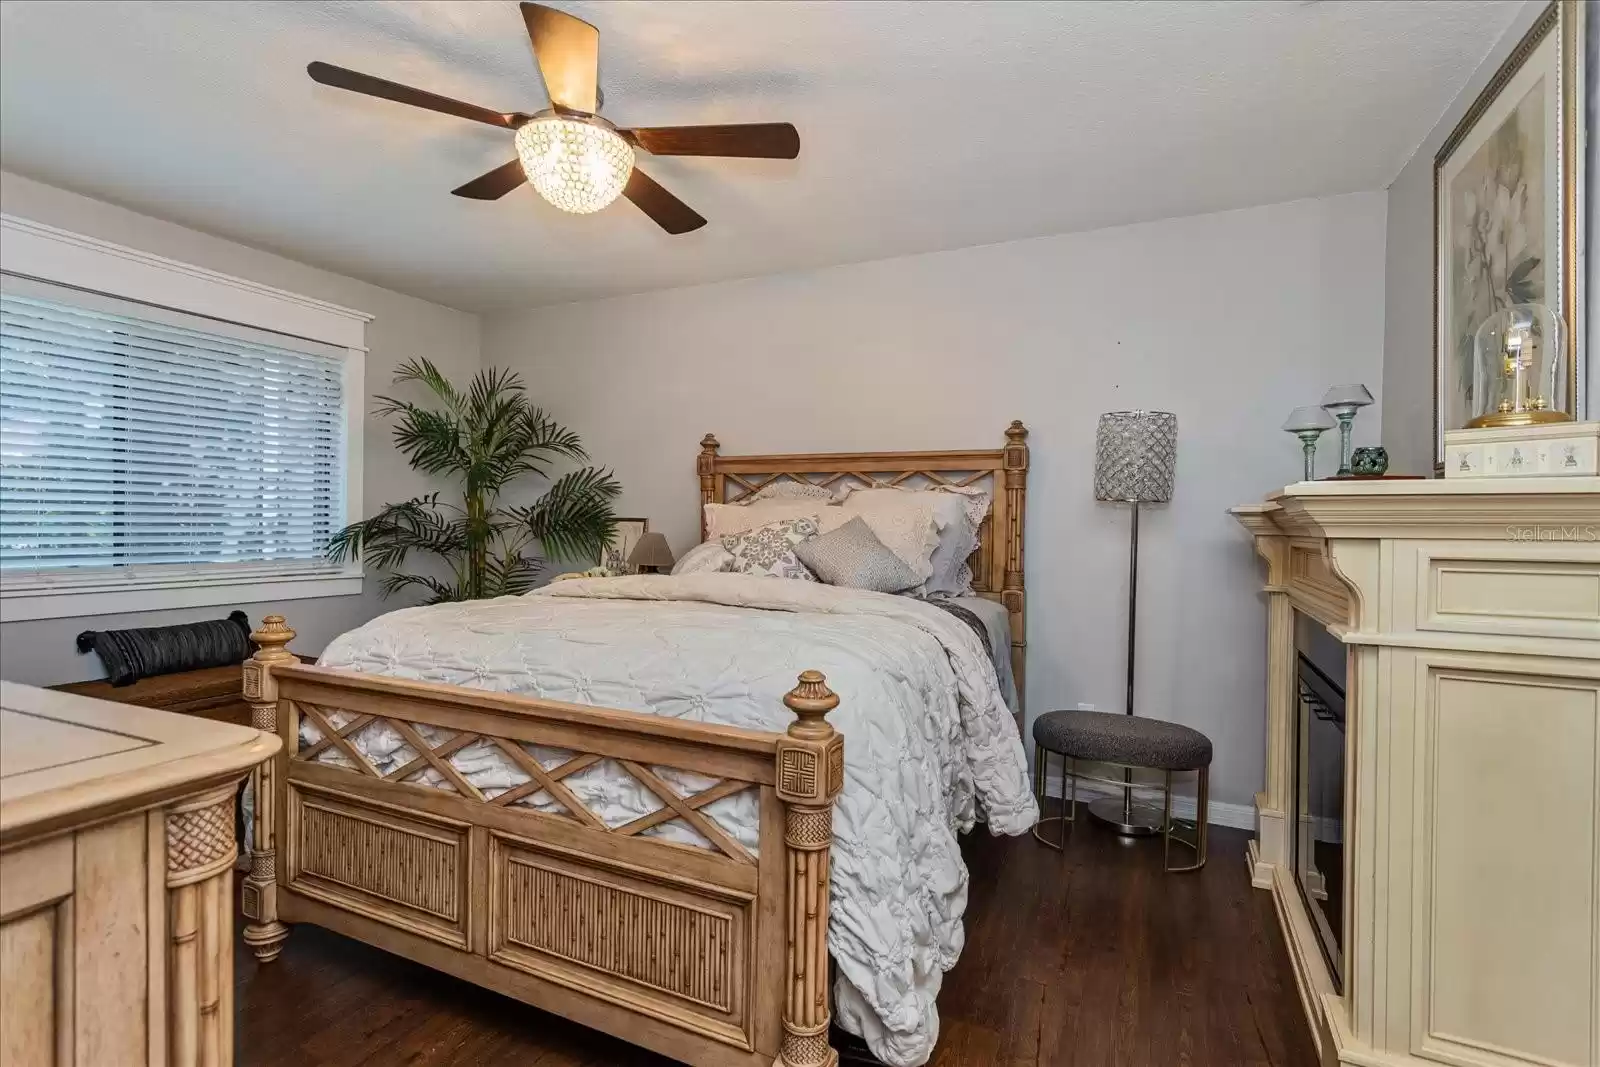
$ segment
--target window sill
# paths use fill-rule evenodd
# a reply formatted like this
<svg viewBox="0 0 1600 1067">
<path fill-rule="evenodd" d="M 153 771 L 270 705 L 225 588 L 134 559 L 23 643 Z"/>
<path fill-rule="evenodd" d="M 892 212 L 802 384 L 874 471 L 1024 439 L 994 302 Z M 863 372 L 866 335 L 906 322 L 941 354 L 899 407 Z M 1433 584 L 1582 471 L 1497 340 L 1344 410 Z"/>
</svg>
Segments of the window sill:
<svg viewBox="0 0 1600 1067">
<path fill-rule="evenodd" d="M 126 583 L 109 582 L 93 588 L 31 588 L 0 591 L 0 623 L 119 614 L 225 605 L 232 606 L 312 598 L 355 595 L 362 593 L 362 577 L 357 574 L 257 576 L 253 578 L 165 584 L 159 587 L 128 588 Z"/>
</svg>

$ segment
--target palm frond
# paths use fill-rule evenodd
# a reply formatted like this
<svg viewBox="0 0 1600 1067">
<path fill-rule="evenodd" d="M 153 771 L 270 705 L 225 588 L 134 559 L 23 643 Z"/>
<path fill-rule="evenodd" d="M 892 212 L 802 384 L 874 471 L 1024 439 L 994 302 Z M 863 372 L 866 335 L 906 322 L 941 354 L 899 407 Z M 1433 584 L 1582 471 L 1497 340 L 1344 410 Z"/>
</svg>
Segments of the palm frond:
<svg viewBox="0 0 1600 1067">
<path fill-rule="evenodd" d="M 420 587 L 427 589 L 431 595 L 426 603 L 434 604 L 467 600 L 466 591 L 459 586 L 451 586 L 429 576 L 395 572 L 384 577 L 381 584 L 383 595 L 388 596 L 407 588 Z"/>
<path fill-rule="evenodd" d="M 414 381 L 422 383 L 442 401 L 449 405 L 453 411 L 461 412 L 464 405 L 464 399 L 447 376 L 425 357 L 406 361 L 397 368 L 393 380 L 397 384 Z"/>
<path fill-rule="evenodd" d="M 524 417 L 524 431 L 527 450 L 565 458 L 577 462 L 586 462 L 590 458 L 578 434 L 563 427 L 540 408 L 529 406 Z"/>
<path fill-rule="evenodd" d="M 596 558 L 614 533 L 616 520 L 612 505 L 621 492 L 620 484 L 609 470 L 582 468 L 557 478 L 540 500 L 528 507 L 510 510 L 526 523 L 532 536 L 538 540 L 546 556 L 563 559 Z"/>
<path fill-rule="evenodd" d="M 426 545 L 437 539 L 443 522 L 431 509 L 438 505 L 436 492 L 395 504 L 386 505 L 376 515 L 346 526 L 333 536 L 326 550 L 327 558 L 336 563 L 366 555 L 365 562 L 382 568 L 403 562 L 406 549 L 416 547 L 431 551 L 440 550 Z"/>
<path fill-rule="evenodd" d="M 520 595 L 532 589 L 544 568 L 540 560 L 514 552 L 503 556 L 490 558 L 486 563 L 485 596 L 501 596 Z"/>
<path fill-rule="evenodd" d="M 435 411 L 398 401 L 395 410 L 402 416 L 393 433 L 396 445 L 416 469 L 432 474 L 464 471 L 471 466 L 471 458 L 463 442 L 463 426 L 455 413 Z"/>
</svg>

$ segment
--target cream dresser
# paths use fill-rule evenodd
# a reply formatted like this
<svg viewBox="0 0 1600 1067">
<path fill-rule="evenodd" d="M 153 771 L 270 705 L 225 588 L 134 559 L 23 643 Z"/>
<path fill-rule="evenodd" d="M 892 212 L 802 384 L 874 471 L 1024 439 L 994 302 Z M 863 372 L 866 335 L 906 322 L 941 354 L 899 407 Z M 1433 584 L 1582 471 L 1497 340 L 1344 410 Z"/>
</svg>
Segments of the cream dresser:
<svg viewBox="0 0 1600 1067">
<path fill-rule="evenodd" d="M 237 783 L 281 746 L 277 737 L 248 728 L 0 682 L 0 1067 L 175 1065 L 224 1065 L 232 1062 L 234 798 Z"/>
<path fill-rule="evenodd" d="M 1258 833 L 1249 853 L 1254 883 L 1273 892 L 1305 1004 L 1325 1065 L 1493 1067 L 1600 1064 L 1600 478 L 1547 478 L 1485 481 L 1330 481 L 1298 484 L 1234 512 L 1266 562 L 1269 631 L 1267 788 L 1257 796 Z M 1316 627 L 1344 679 L 1342 713 L 1306 695 L 1301 636 Z M 1307 788 L 1316 773 L 1306 737 L 1336 722 L 1344 759 L 1339 777 Z M 1339 807 L 1317 811 L 1315 793 L 1337 797 Z"/>
</svg>

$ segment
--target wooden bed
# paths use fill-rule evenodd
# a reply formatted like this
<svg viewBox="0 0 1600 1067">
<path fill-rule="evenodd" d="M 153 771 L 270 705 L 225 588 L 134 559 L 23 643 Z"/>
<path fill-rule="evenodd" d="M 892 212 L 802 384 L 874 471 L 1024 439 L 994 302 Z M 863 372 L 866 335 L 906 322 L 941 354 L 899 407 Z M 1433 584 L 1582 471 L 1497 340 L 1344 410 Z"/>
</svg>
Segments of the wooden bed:
<svg viewBox="0 0 1600 1067">
<path fill-rule="evenodd" d="M 796 717 L 785 733 L 769 733 L 303 665 L 287 648 L 294 635 L 281 616 L 268 616 L 253 638 L 261 648 L 244 667 L 244 693 L 257 728 L 278 732 L 284 749 L 255 772 L 254 855 L 242 892 L 246 941 L 263 963 L 278 957 L 293 922 L 312 922 L 694 1065 L 832 1065 L 827 934 L 832 804 L 843 785 L 843 739 L 825 718 L 839 702 L 819 673 L 805 670 L 784 702 Z M 1023 526 L 1028 458 L 1025 427 L 1014 421 L 1002 449 L 971 451 L 723 457 L 714 436 L 703 439 L 697 463 L 702 502 L 734 502 L 777 479 L 875 485 L 970 484 L 993 488 L 993 503 L 972 562 L 975 590 L 1009 609 L 1017 689 L 1023 689 Z M 613 829 L 591 813 L 561 781 L 603 760 L 612 760 L 662 800 L 662 809 Z M 485 738 L 530 776 L 526 784 L 489 799 L 450 765 L 450 755 Z M 701 809 L 747 788 L 759 795 L 759 850 L 749 851 Z M 349 740 L 379 719 L 393 727 L 419 755 L 385 776 Z M 715 847 L 700 849 L 644 836 L 640 832 L 677 818 Z M 683 797 L 651 769 L 661 765 L 718 780 L 702 792 Z M 568 762 L 546 770 L 518 742 L 568 750 Z M 513 804 L 541 790 L 566 809 L 560 816 Z M 430 768 L 452 785 L 453 793 L 409 780 Z M 302 716 L 316 726 L 323 740 L 304 746 L 299 740 Z M 428 744 L 416 724 L 448 730 L 450 739 Z M 315 760 L 330 747 L 346 757 L 348 767 Z M 354 716 L 336 728 L 333 713 Z"/>
</svg>

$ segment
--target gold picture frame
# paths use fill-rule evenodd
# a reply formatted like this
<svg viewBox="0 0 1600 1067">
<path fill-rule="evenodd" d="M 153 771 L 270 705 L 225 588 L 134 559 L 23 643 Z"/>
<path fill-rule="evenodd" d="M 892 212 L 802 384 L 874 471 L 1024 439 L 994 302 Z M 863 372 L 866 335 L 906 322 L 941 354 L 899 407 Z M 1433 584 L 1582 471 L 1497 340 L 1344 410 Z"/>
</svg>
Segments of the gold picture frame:
<svg viewBox="0 0 1600 1067">
<path fill-rule="evenodd" d="M 1471 337 L 1478 323 L 1506 304 L 1533 301 L 1549 305 L 1565 323 L 1566 395 L 1561 406 L 1574 418 L 1582 418 L 1585 359 L 1581 232 L 1584 226 L 1586 5 L 1580 0 L 1553 0 L 1508 56 L 1436 154 L 1434 162 L 1434 253 L 1433 420 L 1435 473 L 1443 470 L 1443 432 L 1465 426 L 1471 406 Z"/>
</svg>

